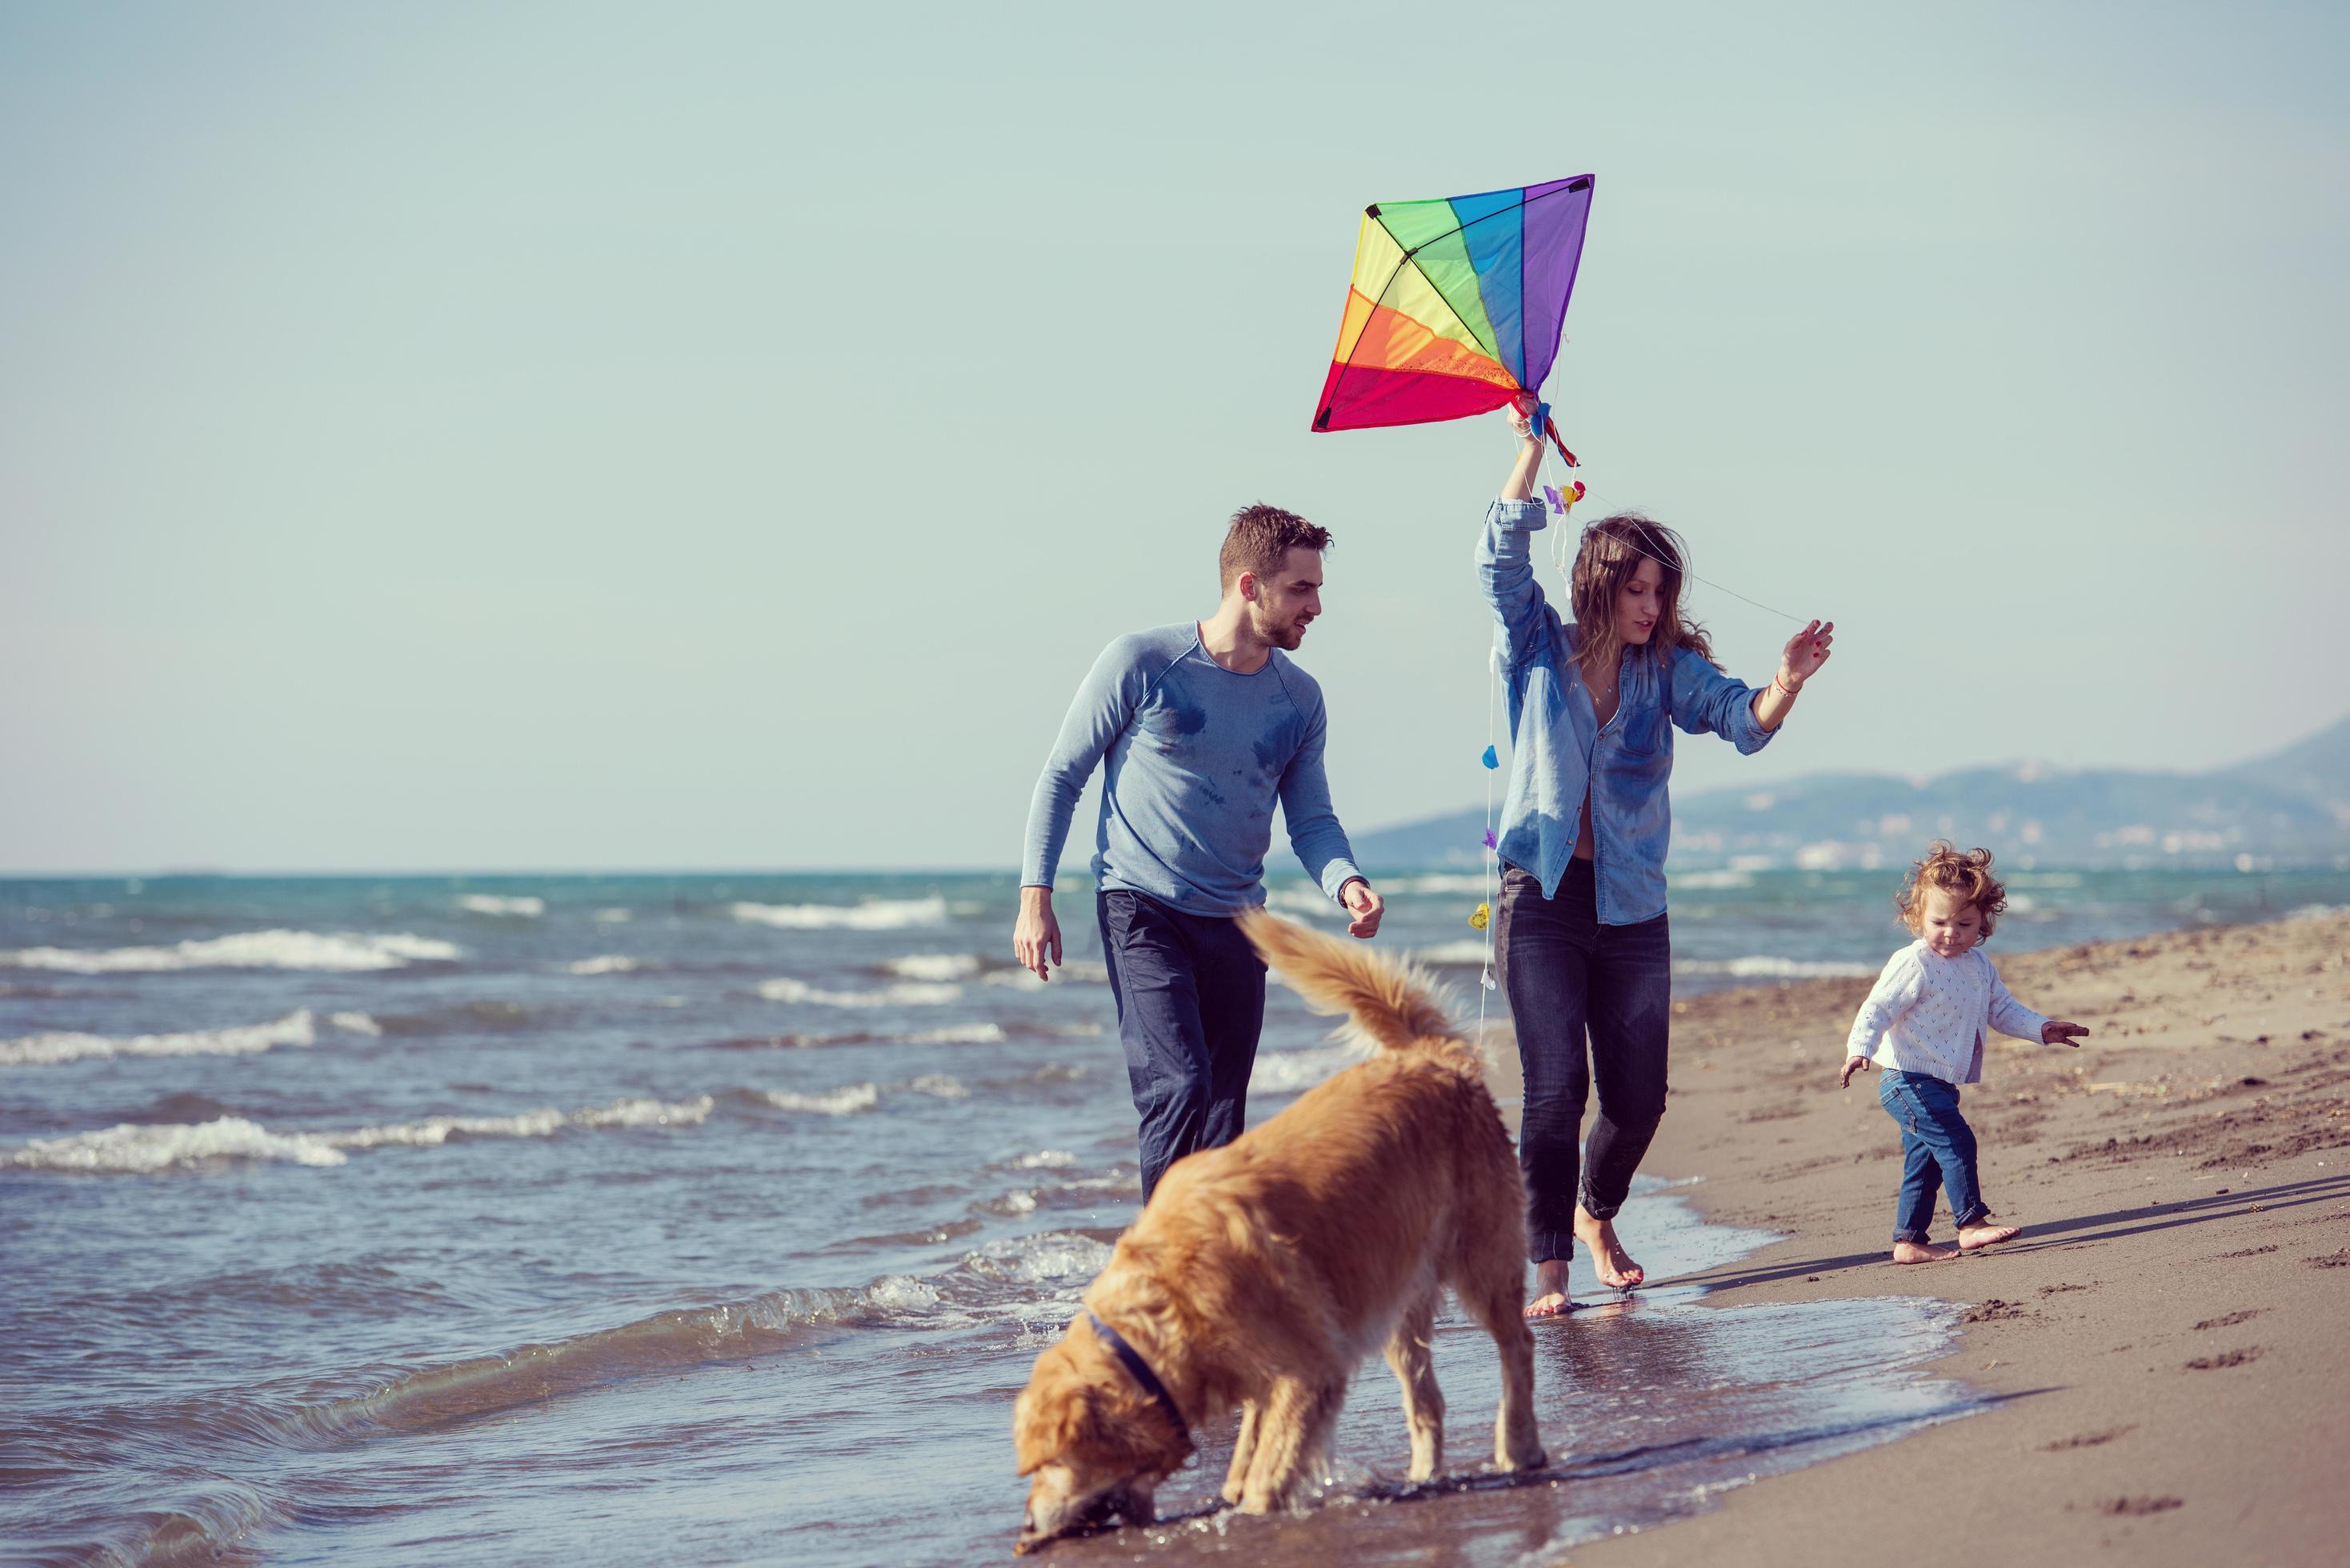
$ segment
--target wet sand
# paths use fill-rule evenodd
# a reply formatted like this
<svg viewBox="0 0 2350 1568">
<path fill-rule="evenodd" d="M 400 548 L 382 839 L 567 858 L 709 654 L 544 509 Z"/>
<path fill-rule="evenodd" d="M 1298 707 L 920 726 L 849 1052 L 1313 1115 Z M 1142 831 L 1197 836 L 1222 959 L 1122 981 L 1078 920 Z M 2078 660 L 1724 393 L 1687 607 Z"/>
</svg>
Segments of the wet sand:
<svg viewBox="0 0 2350 1568">
<path fill-rule="evenodd" d="M 1779 1231 L 1785 1238 L 1730 1265 L 1673 1282 L 1708 1287 L 1704 1311 L 1869 1296 L 1939 1296 L 1963 1309 L 1954 1350 L 1927 1369 L 1979 1390 L 1989 1407 L 1884 1445 L 1720 1493 L 1701 1516 L 1572 1549 L 1575 1563 L 2074 1562 L 2106 1551 L 2149 1562 L 2321 1563 L 2350 1559 L 2350 917 L 2339 913 L 2008 956 L 1991 949 L 2011 988 L 2029 1004 L 2095 1031 L 2078 1051 L 1993 1040 L 1981 1085 L 1965 1091 L 1987 1200 L 2025 1233 L 2014 1242 L 1946 1262 L 1898 1268 L 1886 1260 L 1899 1166 L 1898 1132 L 1877 1103 L 1873 1073 L 1838 1090 L 1843 1038 L 1867 981 L 1824 981 L 1721 993 L 1677 1003 L 1673 1102 L 1645 1169 L 1659 1176 L 1702 1175 L 1686 1193 L 1709 1220 Z M 1575 1446 L 1553 1417 L 1544 1435 L 1558 1449 Z M 1935 1239 L 1952 1240 L 1945 1209 Z"/>
</svg>

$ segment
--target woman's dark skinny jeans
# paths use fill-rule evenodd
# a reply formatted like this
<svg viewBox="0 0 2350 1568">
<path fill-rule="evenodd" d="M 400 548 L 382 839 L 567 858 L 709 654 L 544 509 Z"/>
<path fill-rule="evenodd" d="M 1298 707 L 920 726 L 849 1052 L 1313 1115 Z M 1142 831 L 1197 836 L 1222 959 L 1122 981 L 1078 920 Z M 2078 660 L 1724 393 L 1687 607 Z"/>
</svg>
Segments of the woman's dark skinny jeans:
<svg viewBox="0 0 2350 1568">
<path fill-rule="evenodd" d="M 1596 919 L 1593 864 L 1575 858 L 1554 898 L 1544 898 L 1538 879 L 1515 866 L 1504 867 L 1496 938 L 1501 980 L 1512 1011 L 1525 1086 L 1518 1154 L 1528 1195 L 1529 1253 L 1534 1262 L 1571 1258 L 1579 1167 L 1582 1205 L 1596 1219 L 1611 1219 L 1619 1210 L 1666 1106 L 1671 962 L 1667 915 L 1627 926 L 1601 926 Z M 1596 1079 L 1599 1110 L 1586 1149 L 1578 1151 L 1578 1137 L 1590 1085 Z"/>
</svg>

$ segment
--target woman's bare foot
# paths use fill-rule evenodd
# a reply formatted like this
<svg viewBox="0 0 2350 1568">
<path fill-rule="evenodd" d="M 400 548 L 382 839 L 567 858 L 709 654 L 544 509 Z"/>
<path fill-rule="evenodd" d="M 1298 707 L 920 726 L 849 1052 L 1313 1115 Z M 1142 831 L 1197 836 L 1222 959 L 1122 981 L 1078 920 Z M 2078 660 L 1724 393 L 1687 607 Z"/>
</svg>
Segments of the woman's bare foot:
<svg viewBox="0 0 2350 1568">
<path fill-rule="evenodd" d="M 1951 1260 L 1958 1256 L 1958 1251 L 1954 1249 L 1906 1241 L 1895 1241 L 1892 1248 L 1892 1261 L 1898 1264 L 1914 1264 Z"/>
<path fill-rule="evenodd" d="M 1563 1316 L 1574 1310 L 1568 1293 L 1567 1261 L 1563 1259 L 1553 1259 L 1538 1263 L 1534 1297 L 1523 1310 L 1523 1316 L 1530 1320 Z"/>
<path fill-rule="evenodd" d="M 1645 1272 L 1624 1249 L 1617 1238 L 1611 1220 L 1594 1218 L 1578 1203 L 1574 1215 L 1575 1233 L 1593 1253 L 1595 1272 L 1603 1286 L 1620 1292 L 1628 1291 L 1645 1282 Z"/>
<path fill-rule="evenodd" d="M 1959 1247 L 1961 1251 L 1971 1251 L 2013 1239 L 2020 1234 L 2020 1227 L 2002 1225 L 1990 1222 L 1988 1215 L 1983 1221 L 1959 1229 Z"/>
</svg>

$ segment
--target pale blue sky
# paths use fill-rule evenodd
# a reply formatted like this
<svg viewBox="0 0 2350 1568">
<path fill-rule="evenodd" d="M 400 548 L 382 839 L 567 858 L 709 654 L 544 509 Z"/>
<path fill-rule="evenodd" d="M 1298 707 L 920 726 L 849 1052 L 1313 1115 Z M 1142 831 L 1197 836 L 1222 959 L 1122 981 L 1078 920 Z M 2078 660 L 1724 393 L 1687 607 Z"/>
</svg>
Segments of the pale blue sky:
<svg viewBox="0 0 2350 1568">
<path fill-rule="evenodd" d="M 1358 830 L 1478 799 L 1487 632 L 1467 561 L 1511 451 L 1499 420 L 1316 437 L 1306 429 L 1336 327 L 1361 205 L 1597 172 L 1588 249 L 1553 392 L 1598 508 L 1640 505 L 1684 530 L 1702 576 L 1840 628 L 1837 659 L 1762 757 L 1684 742 L 1680 789 L 1835 767 L 1918 772 L 2029 755 L 2068 765 L 2211 766 L 2282 744 L 2339 715 L 2350 651 L 2340 433 L 2350 412 L 2350 26 L 2334 6 L 1287 6 L 1158 8 L 692 6 L 11 5 L 0 33 L 0 870 L 1014 865 L 1029 788 L 1073 687 L 1109 636 L 1207 612 L 1223 518 L 1263 498 L 1333 527 L 1326 615 L 1302 652 L 1328 693 L 1336 803 Z M 1692 600 L 1734 671 L 1764 680 L 1785 625 L 1700 587 Z"/>
</svg>

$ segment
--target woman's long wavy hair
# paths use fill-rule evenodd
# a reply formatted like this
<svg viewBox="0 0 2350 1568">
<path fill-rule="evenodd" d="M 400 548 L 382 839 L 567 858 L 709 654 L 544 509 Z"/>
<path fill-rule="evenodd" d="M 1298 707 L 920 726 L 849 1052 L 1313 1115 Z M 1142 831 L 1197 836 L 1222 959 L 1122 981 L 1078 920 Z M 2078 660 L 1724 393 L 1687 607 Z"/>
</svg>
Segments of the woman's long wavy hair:
<svg viewBox="0 0 2350 1568">
<path fill-rule="evenodd" d="M 1680 605 L 1688 548 L 1674 530 L 1635 512 L 1605 517 L 1586 527 L 1569 573 L 1570 603 L 1581 639 L 1576 659 L 1587 673 L 1616 670 L 1626 648 L 1616 632 L 1615 609 L 1617 595 L 1649 558 L 1662 568 L 1662 609 L 1643 652 L 1659 662 L 1660 673 L 1670 653 L 1686 647 L 1719 668 L 1704 627 L 1683 617 Z"/>
</svg>

